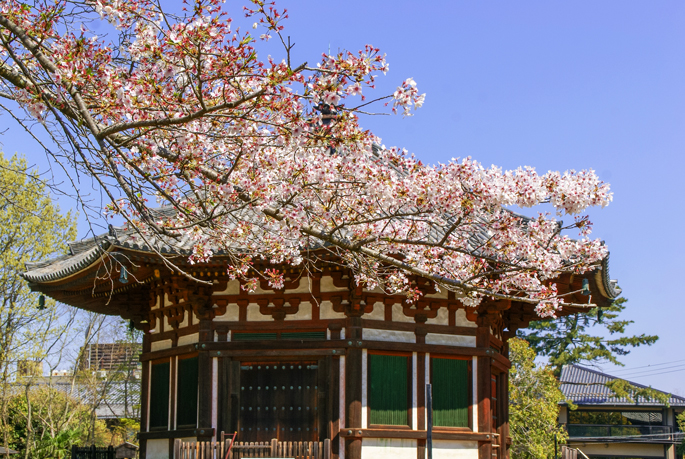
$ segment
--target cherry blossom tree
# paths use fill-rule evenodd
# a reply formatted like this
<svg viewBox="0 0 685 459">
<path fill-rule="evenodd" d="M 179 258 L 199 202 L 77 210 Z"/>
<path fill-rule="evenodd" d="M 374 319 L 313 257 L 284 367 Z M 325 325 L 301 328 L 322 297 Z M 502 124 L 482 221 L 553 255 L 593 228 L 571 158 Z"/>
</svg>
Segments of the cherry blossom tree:
<svg viewBox="0 0 685 459">
<path fill-rule="evenodd" d="M 2 0 L 0 16 L 0 95 L 23 108 L 9 111 L 31 133 L 32 123 L 41 122 L 54 145 L 42 144 L 49 156 L 75 177 L 90 177 L 108 201 L 106 213 L 122 218 L 154 247 L 193 247 L 187 254 L 191 262 L 205 262 L 219 253 L 230 258 L 229 273 L 251 289 L 262 275 L 276 288 L 283 284 L 283 265 L 311 266 L 323 252 L 332 252 L 340 263 L 353 270 L 357 284 L 406 294 L 409 302 L 420 296 L 411 276 L 427 278 L 439 288 L 459 292 L 462 302 L 473 307 L 485 298 L 513 299 L 536 304 L 541 315 L 553 315 L 564 302 L 551 280 L 563 272 L 586 272 L 608 254 L 600 241 L 590 239 L 591 225 L 584 213 L 590 206 L 605 206 L 613 199 L 608 187 L 590 170 L 540 174 L 530 167 L 505 172 L 496 167 L 486 168 L 471 158 L 454 159 L 446 164 L 426 165 L 402 149 L 378 147 L 379 139 L 359 125 L 359 117 L 372 109 L 408 115 L 425 102 L 411 77 L 401 83 L 393 94 L 372 96 L 376 77 L 389 69 L 382 52 L 369 44 L 359 52 L 324 53 L 319 63 L 291 62 L 291 45 L 283 30 L 287 12 L 261 0 L 253 0 L 234 21 L 218 0 L 187 1 L 182 12 L 164 11 L 156 0 Z M 259 42 L 271 39 L 283 44 L 281 57 L 258 58 Z M 544 205 L 555 210 L 527 219 L 509 209 Z M 257 269 L 256 259 L 274 263 L 273 269 Z M 573 215 L 573 223 L 564 227 L 556 218 Z M 99 37 L 91 31 L 95 22 L 108 33 Z M 173 258 L 159 252 L 175 270 Z"/>
</svg>

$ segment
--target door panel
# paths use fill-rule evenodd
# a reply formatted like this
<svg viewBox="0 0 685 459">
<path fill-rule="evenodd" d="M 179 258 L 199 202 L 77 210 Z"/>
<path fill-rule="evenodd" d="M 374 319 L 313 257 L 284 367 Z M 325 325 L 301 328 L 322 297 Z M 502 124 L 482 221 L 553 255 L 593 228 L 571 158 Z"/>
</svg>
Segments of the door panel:
<svg viewBox="0 0 685 459">
<path fill-rule="evenodd" d="M 280 441 L 315 441 L 319 439 L 318 424 L 318 384 L 317 380 L 318 366 L 316 361 L 304 362 L 274 362 L 242 363 L 240 369 L 240 412 L 239 437 L 240 441 L 268 441 L 275 437 Z"/>
</svg>

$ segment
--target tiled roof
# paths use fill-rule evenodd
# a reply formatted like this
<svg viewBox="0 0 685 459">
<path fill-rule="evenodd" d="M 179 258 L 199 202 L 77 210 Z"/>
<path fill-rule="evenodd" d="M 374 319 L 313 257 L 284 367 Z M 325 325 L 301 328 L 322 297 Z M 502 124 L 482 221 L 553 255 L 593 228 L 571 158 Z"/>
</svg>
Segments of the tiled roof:
<svg viewBox="0 0 685 459">
<path fill-rule="evenodd" d="M 164 256 L 191 255 L 195 242 L 189 235 L 179 239 L 174 239 L 157 235 L 143 236 L 132 228 L 114 227 L 110 225 L 108 234 L 70 243 L 70 254 L 55 259 L 34 263 L 27 263 L 26 272 L 21 275 L 32 284 L 48 283 L 66 278 L 100 261 L 103 256 L 114 256 L 121 249 L 148 253 L 152 255 L 160 254 Z M 616 281 L 609 278 L 608 255 L 594 272 L 595 281 L 602 295 L 609 300 L 619 297 L 621 291 Z M 251 221 L 258 222 L 265 217 L 252 208 L 247 207 L 232 215 L 236 226 L 241 221 Z M 474 229 L 469 242 L 476 251 L 490 236 L 484 225 Z M 158 216 L 172 218 L 175 214 L 175 209 L 171 205 L 151 210 Z M 435 242 L 442 239 L 447 228 L 434 228 L 427 238 Z M 378 157 L 381 146 L 373 145 L 373 154 Z M 223 250 L 215 250 L 215 255 L 219 257 L 227 253 Z M 529 217 L 511 212 L 525 221 Z M 396 167 L 391 166 L 401 176 L 404 172 Z M 447 218 L 447 225 L 453 223 L 452 219 Z M 310 249 L 321 247 L 315 243 Z M 240 246 L 233 249 L 239 250 Z"/>
<path fill-rule="evenodd" d="M 664 404 L 657 401 L 649 400 L 639 396 L 636 401 L 625 398 L 621 398 L 614 396 L 612 391 L 607 387 L 606 383 L 620 378 L 577 365 L 565 365 L 562 369 L 560 380 L 562 392 L 567 399 L 577 405 L 609 405 L 632 406 L 640 405 L 645 406 L 664 406 Z M 668 402 L 672 406 L 685 406 L 685 398 L 671 394 Z M 635 386 L 646 389 L 647 386 L 628 381 Z"/>
</svg>

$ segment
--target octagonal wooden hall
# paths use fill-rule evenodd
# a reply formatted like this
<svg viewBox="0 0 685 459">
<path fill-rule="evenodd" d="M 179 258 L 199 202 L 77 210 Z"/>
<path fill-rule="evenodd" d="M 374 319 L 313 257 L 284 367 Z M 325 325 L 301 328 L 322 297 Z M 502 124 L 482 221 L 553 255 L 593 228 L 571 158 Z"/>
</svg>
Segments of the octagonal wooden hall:
<svg viewBox="0 0 685 459">
<path fill-rule="evenodd" d="M 199 284 L 172 270 L 134 232 L 111 228 L 109 234 L 72 244 L 69 255 L 28 266 L 24 275 L 33 289 L 62 302 L 91 311 L 121 316 L 143 331 L 140 456 L 150 459 L 171 457 L 175 439 L 208 440 L 237 430 L 239 441 L 305 441 L 330 439 L 333 459 L 387 458 L 425 458 L 426 428 L 424 384 L 432 382 L 434 410 L 433 458 L 508 458 L 508 337 L 537 317 L 531 304 L 507 301 L 491 302 L 475 308 L 464 307 L 453 293 L 433 291 L 426 281 L 414 280 L 425 295 L 414 305 L 408 305 L 403 298 L 358 288 L 349 274 L 323 252 L 316 271 L 308 275 L 295 268 L 287 268 L 287 282 L 279 291 L 263 283 L 251 294 L 226 275 L 228 258 L 220 252 L 208 264 L 186 265 L 187 253 L 178 253 L 173 263 L 211 284 Z M 581 291 L 587 278 L 593 303 L 606 307 L 620 292 L 608 277 L 607 261 L 583 277 L 566 275 L 556 280 L 560 293 Z M 588 304 L 588 297 L 575 292 L 569 301 Z"/>
</svg>

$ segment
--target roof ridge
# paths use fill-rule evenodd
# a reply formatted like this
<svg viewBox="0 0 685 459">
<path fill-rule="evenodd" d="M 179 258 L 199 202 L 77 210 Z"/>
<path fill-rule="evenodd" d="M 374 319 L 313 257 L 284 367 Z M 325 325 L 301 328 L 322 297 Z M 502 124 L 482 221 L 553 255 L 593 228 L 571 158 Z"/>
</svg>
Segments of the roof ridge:
<svg viewBox="0 0 685 459">
<path fill-rule="evenodd" d="M 616 376 L 576 364 L 568 364 L 562 366 L 562 371 L 560 379 L 560 384 L 567 384 L 571 385 L 578 384 L 582 384 L 587 386 L 592 385 L 605 385 L 601 382 L 579 383 L 572 381 L 564 381 L 561 377 L 563 377 L 565 368 L 574 367 L 581 371 L 604 377 L 610 380 L 624 380 L 636 387 L 646 389 L 651 389 L 661 393 L 669 395 L 671 397 L 685 402 L 685 397 L 680 396 L 667 391 L 662 390 L 649 386 L 631 381 L 627 379 Z M 609 396 L 614 398 L 615 396 Z"/>
</svg>

